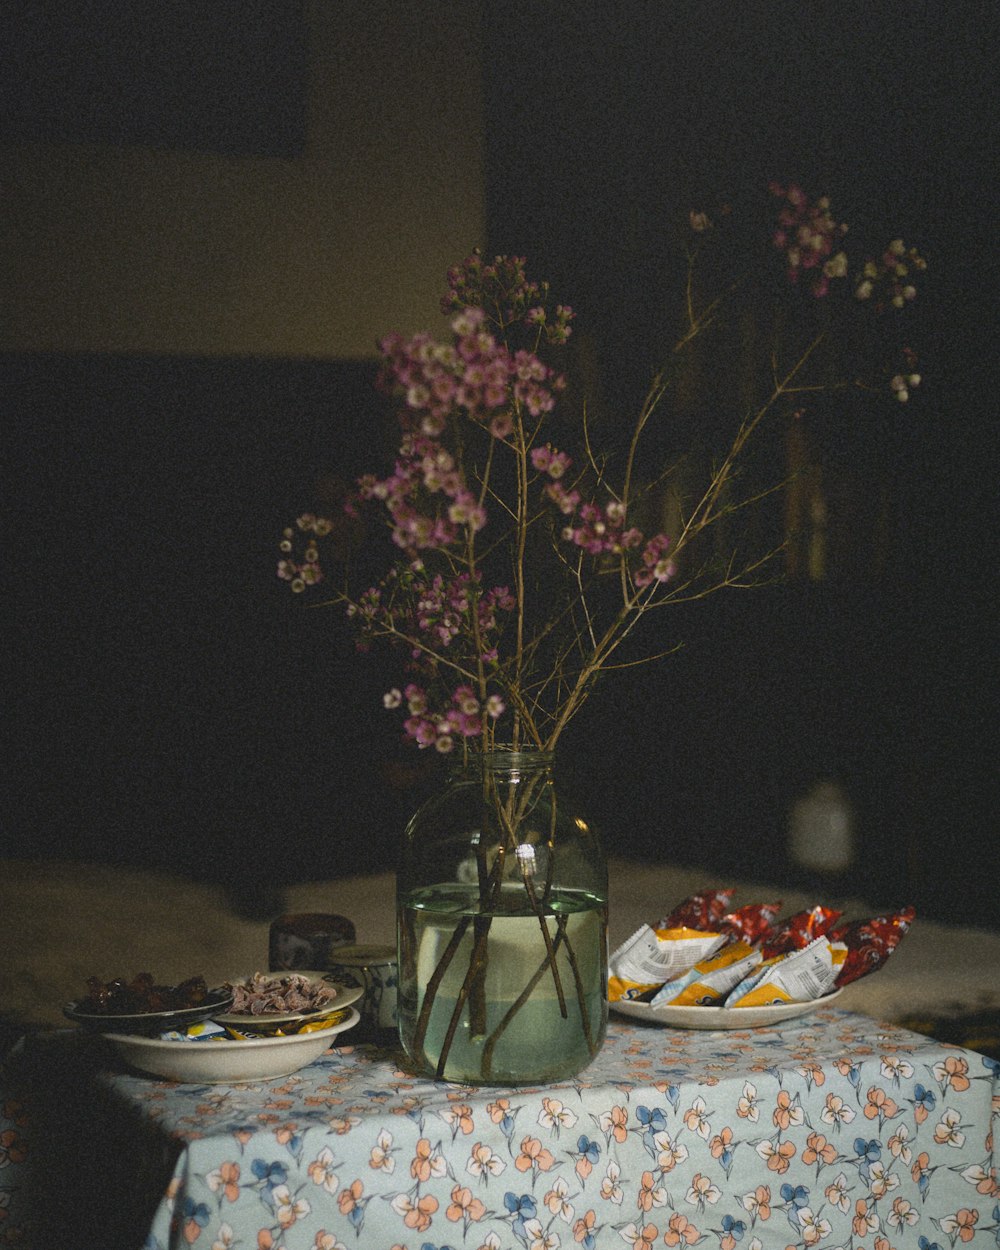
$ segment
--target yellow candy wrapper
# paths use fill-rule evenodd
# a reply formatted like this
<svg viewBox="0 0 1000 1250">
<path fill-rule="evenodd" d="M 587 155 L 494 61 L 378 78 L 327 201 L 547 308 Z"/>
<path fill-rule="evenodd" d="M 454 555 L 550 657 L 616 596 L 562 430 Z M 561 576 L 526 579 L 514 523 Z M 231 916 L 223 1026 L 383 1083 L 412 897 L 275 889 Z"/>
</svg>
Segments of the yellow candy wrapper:
<svg viewBox="0 0 1000 1250">
<path fill-rule="evenodd" d="M 689 928 L 653 929 L 645 924 L 611 954 L 609 964 L 609 1002 L 638 998 L 687 972 L 700 961 L 708 958 L 726 942 L 726 934 L 703 932 Z"/>
<path fill-rule="evenodd" d="M 831 943 L 824 937 L 819 937 L 802 950 L 796 950 L 767 962 L 762 968 L 734 988 L 725 1002 L 726 1007 L 759 1006 L 786 1003 L 811 1001 L 821 997 L 832 989 L 846 956 L 846 947 L 841 943 Z"/>
<path fill-rule="evenodd" d="M 310 1018 L 307 1022 L 291 1021 L 282 1026 L 269 1028 L 263 1031 L 257 1031 L 238 1029 L 233 1026 L 227 1026 L 228 1034 L 235 1040 L 252 1040 L 288 1036 L 319 1031 L 330 1027 L 340 1022 L 348 1016 L 349 1009 L 345 1008 L 338 1011 L 319 1017 Z"/>
<path fill-rule="evenodd" d="M 210 1020 L 204 1020 L 189 1025 L 183 1030 L 171 1030 L 160 1034 L 160 1040 L 181 1041 L 200 1041 L 220 1039 L 224 1039 L 226 1035 L 224 1027 Z"/>
<path fill-rule="evenodd" d="M 701 961 L 686 973 L 663 986 L 650 1001 L 652 1006 L 674 1005 L 678 1006 L 719 1005 L 733 988 L 761 963 L 761 954 L 745 941 L 737 941 L 729 944 L 711 958 Z"/>
</svg>

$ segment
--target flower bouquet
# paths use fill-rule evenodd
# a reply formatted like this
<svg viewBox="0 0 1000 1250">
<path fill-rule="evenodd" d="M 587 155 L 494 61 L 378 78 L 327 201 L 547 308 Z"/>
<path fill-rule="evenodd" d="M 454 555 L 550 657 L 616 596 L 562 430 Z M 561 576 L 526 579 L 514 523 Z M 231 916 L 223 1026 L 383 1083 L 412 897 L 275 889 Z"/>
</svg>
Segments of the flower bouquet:
<svg viewBox="0 0 1000 1250">
<path fill-rule="evenodd" d="M 473 255 L 450 271 L 442 309 L 449 319 L 446 336 L 389 334 L 381 343 L 381 385 L 398 401 L 401 439 L 391 470 L 362 477 L 345 506 L 350 515 L 372 512 L 387 529 L 395 556 L 375 583 L 354 587 L 350 568 L 333 575 L 320 548 L 333 529 L 332 518 L 306 514 L 284 531 L 278 573 L 297 593 L 322 583 L 355 624 L 362 648 L 386 647 L 398 662 L 399 680 L 388 683 L 383 699 L 413 743 L 457 759 L 456 787 L 474 813 L 456 814 L 453 789 L 410 822 L 398 881 L 401 1035 L 413 1059 L 438 1076 L 466 1080 L 540 1080 L 578 1070 L 599 1047 L 606 1021 L 606 876 L 597 842 L 584 820 L 570 818 L 552 783 L 551 754 L 597 682 L 618 668 L 659 661 L 674 649 L 660 624 L 664 610 L 726 588 L 751 586 L 768 575 L 781 542 L 756 550 L 734 537 L 722 555 L 705 535 L 783 486 L 781 479 L 762 485 L 743 474 L 752 447 L 769 425 L 792 421 L 821 395 L 847 391 L 904 402 L 919 383 L 915 356 L 899 335 L 900 316 L 914 297 L 923 258 L 899 239 L 855 260 L 827 199 L 810 200 L 797 186 L 771 186 L 772 225 L 744 247 L 745 221 L 730 209 L 689 214 L 683 246 L 685 278 L 672 340 L 635 414 L 596 421 L 558 363 L 570 340 L 575 313 L 529 275 L 522 258 Z M 725 314 L 750 312 L 758 329 L 761 365 L 728 394 L 734 408 L 729 434 L 696 487 L 675 500 L 670 529 L 663 524 L 676 462 L 664 459 L 649 431 L 668 420 L 692 352 L 717 343 L 716 373 L 735 360 Z"/>
</svg>

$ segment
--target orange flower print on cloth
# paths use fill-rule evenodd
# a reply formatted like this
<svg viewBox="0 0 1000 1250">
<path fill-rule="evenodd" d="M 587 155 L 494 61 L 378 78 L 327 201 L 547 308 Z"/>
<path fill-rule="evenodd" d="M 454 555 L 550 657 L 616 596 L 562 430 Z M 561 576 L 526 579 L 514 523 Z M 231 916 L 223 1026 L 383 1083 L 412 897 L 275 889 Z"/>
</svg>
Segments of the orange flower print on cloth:
<svg viewBox="0 0 1000 1250">
<path fill-rule="evenodd" d="M 787 1172 L 791 1162 L 796 1153 L 796 1147 L 792 1142 L 788 1141 L 776 1145 L 766 1140 L 757 1145 L 756 1149 L 758 1154 L 765 1162 L 768 1169 L 781 1175 Z"/>
<path fill-rule="evenodd" d="M 688 1159 L 689 1153 L 686 1146 L 664 1131 L 654 1135 L 653 1140 L 655 1162 L 663 1175 L 670 1172 L 678 1165 L 682 1164 Z"/>
<path fill-rule="evenodd" d="M 287 1186 L 277 1186 L 272 1193 L 276 1218 L 283 1231 L 287 1231 L 300 1219 L 308 1215 L 311 1209 L 310 1203 L 304 1198 L 293 1195 Z"/>
<path fill-rule="evenodd" d="M 510 1100 L 506 1098 L 501 1098 L 487 1104 L 487 1113 L 494 1124 L 502 1125 L 510 1116 Z"/>
<path fill-rule="evenodd" d="M 658 1227 L 654 1224 L 647 1224 L 642 1227 L 631 1221 L 623 1227 L 620 1233 L 621 1239 L 635 1250 L 650 1250 L 657 1241 L 659 1234 Z"/>
<path fill-rule="evenodd" d="M 475 1197 L 470 1189 L 456 1184 L 451 1190 L 451 1201 L 446 1209 L 445 1215 L 447 1219 L 453 1222 L 462 1222 L 466 1233 L 470 1224 L 481 1221 L 486 1212 L 486 1206 L 479 1198 Z"/>
<path fill-rule="evenodd" d="M 796 1069 L 804 1078 L 808 1088 L 812 1088 L 816 1086 L 821 1086 L 825 1083 L 826 1077 L 824 1072 L 822 1066 L 816 1063 L 807 1063 Z"/>
<path fill-rule="evenodd" d="M 439 1206 L 437 1199 L 431 1195 L 426 1195 L 415 1200 L 409 1194 L 399 1194 L 392 1199 L 391 1206 L 396 1213 L 401 1216 L 406 1227 L 420 1233 L 426 1232 L 431 1225 L 433 1217 Z"/>
<path fill-rule="evenodd" d="M 933 1075 L 943 1088 L 948 1087 L 956 1091 L 966 1091 L 969 1087 L 968 1073 L 969 1069 L 967 1060 L 963 1056 L 955 1055 L 951 1055 L 936 1063 L 932 1069 Z"/>
<path fill-rule="evenodd" d="M 817 1164 L 816 1172 L 817 1176 L 824 1166 L 829 1166 L 837 1160 L 838 1154 L 836 1147 L 831 1143 L 821 1133 L 811 1132 L 806 1139 L 806 1147 L 802 1153 L 802 1162 L 808 1165 Z"/>
<path fill-rule="evenodd" d="M 685 1201 L 696 1206 L 701 1210 L 705 1209 L 706 1205 L 715 1205 L 722 1196 L 721 1190 L 706 1176 L 700 1173 L 696 1173 L 685 1196 Z"/>
<path fill-rule="evenodd" d="M 617 1206 L 622 1206 L 624 1199 L 624 1190 L 620 1182 L 621 1171 L 619 1165 L 613 1161 L 610 1161 L 600 1187 L 600 1198 Z"/>
<path fill-rule="evenodd" d="M 595 1236 L 597 1229 L 597 1218 L 596 1213 L 593 1209 L 589 1209 L 573 1223 L 572 1232 L 574 1241 L 588 1250 L 592 1250 L 595 1243 Z"/>
<path fill-rule="evenodd" d="M 893 1098 L 892 1100 L 884 1088 L 873 1086 L 868 1089 L 863 1114 L 867 1119 L 878 1119 L 880 1123 L 896 1117 L 899 1113 L 899 1109 Z"/>
<path fill-rule="evenodd" d="M 854 1214 L 852 1222 L 852 1230 L 855 1236 L 863 1237 L 879 1228 L 879 1218 L 875 1210 L 865 1199 L 859 1198 L 854 1205 Z"/>
<path fill-rule="evenodd" d="M 793 1126 L 798 1127 L 804 1123 L 804 1114 L 796 1098 L 792 1097 L 787 1091 L 783 1090 L 778 1093 L 776 1106 L 772 1116 L 773 1124 L 784 1132 Z"/>
<path fill-rule="evenodd" d="M 520 1151 L 515 1160 L 515 1167 L 522 1172 L 530 1171 L 534 1173 L 549 1171 L 555 1165 L 555 1157 L 551 1151 L 544 1147 L 540 1139 L 533 1137 L 525 1137 L 521 1143 Z"/>
<path fill-rule="evenodd" d="M 750 1216 L 751 1226 L 755 1225 L 757 1220 L 766 1221 L 770 1218 L 771 1211 L 770 1207 L 771 1197 L 770 1187 L 766 1185 L 758 1185 L 755 1190 L 745 1194 L 739 1199 L 741 1205 Z"/>
<path fill-rule="evenodd" d="M 470 1135 L 474 1130 L 474 1125 L 471 1108 L 466 1104 L 462 1104 L 447 1109 L 441 1113 L 443 1119 L 451 1128 L 453 1138 L 459 1134 Z"/>
<path fill-rule="evenodd" d="M 726 1162 L 731 1157 L 733 1148 L 733 1129 L 725 1127 L 711 1139 L 710 1150 L 712 1157 L 721 1161 L 725 1168 Z"/>
<path fill-rule="evenodd" d="M 599 1125 L 608 1140 L 613 1140 L 619 1144 L 626 1142 L 628 1132 L 628 1110 L 622 1106 L 614 1106 L 599 1116 Z"/>
<path fill-rule="evenodd" d="M 327 1147 L 323 1147 L 315 1159 L 308 1164 L 307 1173 L 313 1184 L 320 1186 L 328 1193 L 336 1194 L 339 1182 L 335 1169 L 333 1152 Z"/>
<path fill-rule="evenodd" d="M 543 1128 L 557 1133 L 562 1129 L 572 1128 L 577 1122 L 577 1115 L 567 1107 L 560 1100 L 548 1097 L 542 1097 L 542 1108 L 536 1122 Z"/>
<path fill-rule="evenodd" d="M 891 1208 L 885 1220 L 890 1228 L 899 1231 L 913 1226 L 918 1223 L 920 1217 L 918 1211 L 908 1199 L 898 1197 L 893 1200 Z"/>
<path fill-rule="evenodd" d="M 814 1214 L 810 1208 L 804 1207 L 797 1210 L 796 1217 L 805 1247 L 817 1246 L 821 1242 L 828 1238 L 832 1230 L 832 1226 L 829 1220 L 823 1216 Z M 725 1250 L 735 1250 L 732 1245 Z"/>
<path fill-rule="evenodd" d="M 701 1097 L 696 1097 L 684 1115 L 684 1123 L 688 1130 L 696 1134 L 703 1139 L 707 1139 L 711 1131 L 710 1123 L 705 1102 Z"/>
<path fill-rule="evenodd" d="M 913 1065 L 908 1060 L 897 1055 L 882 1056 L 880 1068 L 881 1075 L 892 1082 L 894 1087 L 899 1088 L 903 1080 L 911 1078 L 914 1072 Z"/>
<path fill-rule="evenodd" d="M 497 1177 L 505 1170 L 507 1165 L 501 1156 L 481 1142 L 477 1142 L 473 1147 L 466 1165 L 466 1172 L 486 1183 L 491 1177 Z"/>
<path fill-rule="evenodd" d="M 826 1097 L 820 1117 L 824 1124 L 830 1125 L 837 1129 L 845 1125 L 849 1125 L 855 1118 L 856 1112 L 839 1094 L 829 1093 Z"/>
<path fill-rule="evenodd" d="M 342 1190 L 338 1196 L 338 1206 L 342 1214 L 349 1215 L 355 1211 L 362 1203 L 364 1191 L 364 1186 L 360 1180 L 354 1180 L 350 1186 Z"/>
<path fill-rule="evenodd" d="M 372 1044 L 329 1051 L 293 1079 L 232 1087 L 185 1086 L 122 1072 L 100 1073 L 100 1098 L 121 1104 L 115 1147 L 120 1159 L 154 1160 L 176 1156 L 175 1171 L 158 1192 L 137 1196 L 153 1213 L 144 1250 L 579 1250 L 839 1250 L 998 1250 L 1000 1207 L 994 1140 L 1000 1105 L 1000 1063 L 830 1007 L 810 1016 L 729 1036 L 613 1022 L 593 1063 L 572 1081 L 541 1088 L 471 1088 L 419 1078 L 399 1068 L 396 1053 Z M 41 1169 L 29 1170 L 35 1149 L 32 1103 L 3 1093 L 7 1070 L 0 1072 L 0 1239 L 29 1246 L 22 1195 Z"/>
<path fill-rule="evenodd" d="M 962 1208 L 953 1214 L 944 1217 L 940 1222 L 941 1230 L 952 1239 L 953 1245 L 956 1238 L 963 1243 L 971 1242 L 975 1236 L 977 1226 L 979 1219 L 979 1212 L 975 1209 Z"/>
<path fill-rule="evenodd" d="M 1000 1184 L 997 1180 L 994 1169 L 988 1168 L 983 1164 L 975 1164 L 961 1172 L 963 1180 L 974 1187 L 977 1193 L 987 1198 L 1000 1197 Z"/>
<path fill-rule="evenodd" d="M 417 1143 L 416 1152 L 410 1164 L 410 1175 L 419 1182 L 425 1182 L 431 1179 L 444 1176 L 447 1172 L 447 1164 L 443 1156 L 438 1149 L 433 1146 L 428 1138 L 420 1138 Z"/>
<path fill-rule="evenodd" d="M 738 1101 L 736 1112 L 739 1117 L 755 1123 L 759 1120 L 760 1111 L 756 1088 L 753 1084 L 747 1082 Z"/>
<path fill-rule="evenodd" d="M 236 1163 L 227 1161 L 206 1175 L 207 1184 L 212 1192 L 219 1194 L 225 1201 L 236 1202 L 239 1196 L 240 1165 Z"/>
<path fill-rule="evenodd" d="M 570 1190 L 569 1185 L 563 1177 L 557 1177 L 553 1183 L 552 1187 L 543 1197 L 543 1204 L 550 1214 L 567 1223 L 572 1223 L 575 1213 L 570 1197 Z"/>
<path fill-rule="evenodd" d="M 657 1179 L 653 1172 L 646 1170 L 642 1174 L 637 1200 L 637 1204 L 640 1210 L 647 1214 L 655 1208 L 664 1206 L 667 1202 L 667 1194 L 665 1189 L 657 1183 Z"/>
<path fill-rule="evenodd" d="M 944 1144 L 957 1148 L 965 1144 L 965 1136 L 961 1119 L 961 1113 L 956 1109 L 949 1107 L 945 1111 L 934 1128 L 933 1135 L 935 1143 Z"/>
<path fill-rule="evenodd" d="M 322 1228 L 317 1231 L 311 1250 L 347 1250 L 347 1246 L 334 1234 Z M 391 1250 L 404 1250 L 406 1248 L 396 1245 Z M 216 1250 L 214 1243 L 211 1250 Z"/>
<path fill-rule="evenodd" d="M 666 1245 L 672 1247 L 696 1245 L 701 1239 L 702 1235 L 699 1229 L 682 1214 L 675 1213 L 670 1217 L 663 1240 Z"/>
<path fill-rule="evenodd" d="M 831 1184 L 825 1188 L 824 1195 L 828 1203 L 839 1210 L 843 1214 L 847 1214 L 850 1209 L 850 1187 L 846 1175 L 842 1172 L 836 1176 Z"/>
<path fill-rule="evenodd" d="M 392 1134 L 383 1129 L 379 1134 L 375 1144 L 371 1149 L 369 1157 L 369 1167 L 390 1175 L 394 1172 L 396 1161 L 392 1144 L 393 1140 Z"/>
</svg>

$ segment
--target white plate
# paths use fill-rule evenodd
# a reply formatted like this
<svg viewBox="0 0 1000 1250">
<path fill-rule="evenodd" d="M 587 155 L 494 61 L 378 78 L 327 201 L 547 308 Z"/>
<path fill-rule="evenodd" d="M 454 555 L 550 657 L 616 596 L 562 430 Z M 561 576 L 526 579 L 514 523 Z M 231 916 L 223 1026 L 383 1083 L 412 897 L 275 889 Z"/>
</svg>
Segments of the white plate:
<svg viewBox="0 0 1000 1250">
<path fill-rule="evenodd" d="M 165 1011 L 126 1013 L 98 1013 L 87 1010 L 88 1000 L 78 1000 L 64 1005 L 63 1012 L 68 1018 L 88 1029 L 104 1032 L 131 1032 L 145 1034 L 159 1034 L 171 1029 L 183 1029 L 190 1025 L 215 1016 L 216 1009 L 228 1007 L 233 1002 L 232 994 L 210 989 L 204 1003 L 194 1007 L 186 1007 Z"/>
<path fill-rule="evenodd" d="M 609 1004 L 611 1010 L 647 1023 L 685 1029 L 712 1030 L 732 1030 L 768 1026 L 805 1014 L 832 1003 L 843 990 L 837 989 L 818 999 L 805 1002 L 785 1003 L 737 1008 L 702 1006 L 676 1006 L 666 1005 L 654 1007 L 647 1003 L 632 1001 L 618 1001 Z"/>
<path fill-rule="evenodd" d="M 103 1035 L 114 1044 L 124 1061 L 142 1072 L 173 1081 L 198 1084 L 211 1083 L 231 1084 L 272 1079 L 288 1075 L 311 1063 L 327 1050 L 334 1037 L 357 1024 L 361 1017 L 355 1008 L 346 1008 L 343 1019 L 324 1029 L 293 1035 L 242 1040 L 165 1040 L 134 1035 L 107 1033 Z"/>
<path fill-rule="evenodd" d="M 355 1003 L 364 993 L 364 986 L 347 986 L 338 982 L 329 974 L 319 971 L 305 971 L 293 970 L 287 973 L 279 972 L 261 975 L 278 980 L 288 976 L 302 977 L 313 983 L 321 984 L 325 988 L 335 991 L 335 998 L 320 1006 L 303 1011 L 288 1012 L 240 1013 L 229 1012 L 213 1013 L 211 1018 L 219 1023 L 230 1025 L 238 1029 L 257 1030 L 276 1028 L 287 1024 L 304 1022 L 316 1017 L 325 1016 Z M 248 976 L 232 979 L 228 984 L 239 984 L 250 979 Z"/>
</svg>

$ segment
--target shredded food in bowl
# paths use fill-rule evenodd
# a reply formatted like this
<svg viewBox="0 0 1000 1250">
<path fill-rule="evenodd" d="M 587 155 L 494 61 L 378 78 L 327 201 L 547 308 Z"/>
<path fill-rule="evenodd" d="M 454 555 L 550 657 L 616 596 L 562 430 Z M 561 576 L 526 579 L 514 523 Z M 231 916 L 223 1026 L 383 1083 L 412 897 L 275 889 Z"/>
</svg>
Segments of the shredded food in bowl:
<svg viewBox="0 0 1000 1250">
<path fill-rule="evenodd" d="M 257 972 L 242 981 L 225 983 L 223 988 L 235 996 L 230 1012 L 237 1014 L 262 1015 L 312 1011 L 331 1004 L 337 996 L 334 988 L 294 973 L 272 976 Z"/>
</svg>

